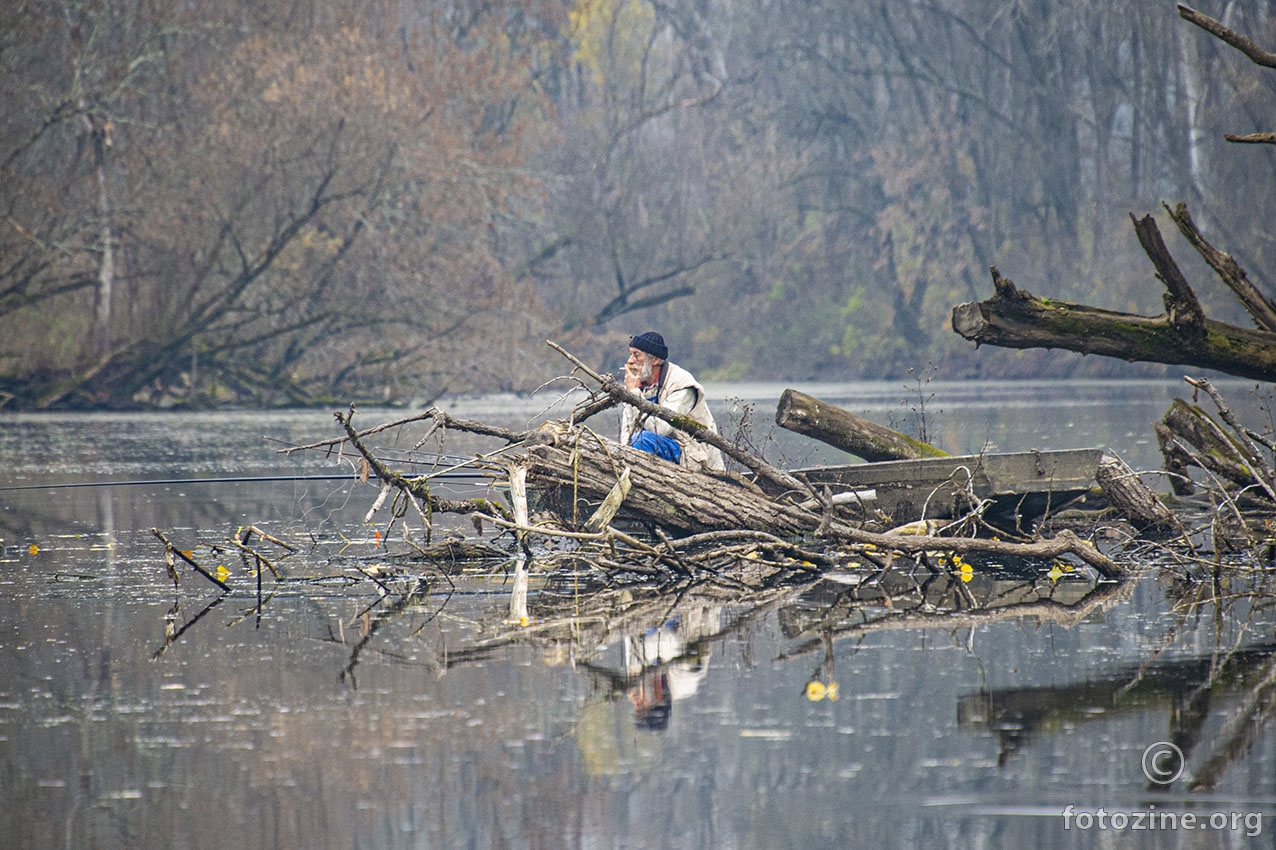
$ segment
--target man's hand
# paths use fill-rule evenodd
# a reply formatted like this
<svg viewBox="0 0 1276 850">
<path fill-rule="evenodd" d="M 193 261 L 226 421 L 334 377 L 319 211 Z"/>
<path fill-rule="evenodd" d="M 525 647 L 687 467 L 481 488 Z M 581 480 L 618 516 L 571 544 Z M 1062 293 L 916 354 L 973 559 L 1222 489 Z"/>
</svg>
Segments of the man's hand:
<svg viewBox="0 0 1276 850">
<path fill-rule="evenodd" d="M 636 392 L 641 386 L 639 371 L 632 363 L 626 365 L 624 377 L 625 388 Z"/>
</svg>

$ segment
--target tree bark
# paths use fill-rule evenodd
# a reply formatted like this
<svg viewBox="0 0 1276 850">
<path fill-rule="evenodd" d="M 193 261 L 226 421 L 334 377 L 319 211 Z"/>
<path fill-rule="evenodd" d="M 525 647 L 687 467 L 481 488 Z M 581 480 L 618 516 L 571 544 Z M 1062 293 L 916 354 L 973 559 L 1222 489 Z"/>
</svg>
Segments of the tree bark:
<svg viewBox="0 0 1276 850">
<path fill-rule="evenodd" d="M 1158 434 L 1168 466 L 1175 465 L 1180 467 L 1197 466 L 1240 488 L 1251 487 L 1258 483 L 1252 469 L 1242 459 L 1245 453 L 1239 442 L 1225 431 L 1211 416 L 1200 407 L 1175 398 L 1160 423 L 1166 436 Z M 1188 452 L 1172 438 L 1195 447 L 1196 453 Z"/>
<path fill-rule="evenodd" d="M 1126 360 L 1195 366 L 1266 382 L 1276 381 L 1276 333 L 1243 328 L 1203 318 L 1199 335 L 1166 316 L 1148 317 L 1033 296 L 991 268 L 996 293 L 992 299 L 958 305 L 952 312 L 952 329 L 971 342 L 1014 348 L 1059 348 L 1086 354 L 1098 354 Z"/>
<path fill-rule="evenodd" d="M 947 456 L 943 450 L 855 415 L 843 409 L 793 389 L 785 389 L 778 404 L 775 421 L 781 427 L 818 440 L 870 462 Z"/>
<path fill-rule="evenodd" d="M 1096 480 L 1111 505 L 1119 510 L 1131 523 L 1142 531 L 1169 530 L 1178 524 L 1172 512 L 1123 460 L 1106 456 L 1101 462 L 1096 473 Z"/>
<path fill-rule="evenodd" d="M 586 520 L 611 491 L 624 469 L 630 469 L 631 488 L 617 515 L 623 519 L 653 524 L 680 533 L 696 533 L 715 530 L 748 528 L 782 536 L 808 533 L 819 527 L 820 514 L 772 501 L 759 491 L 731 479 L 688 470 L 646 453 L 577 432 L 560 438 L 556 445 L 536 445 L 527 449 L 528 479 L 530 485 L 553 492 L 563 503 L 556 506 L 556 512 L 566 519 Z"/>
</svg>

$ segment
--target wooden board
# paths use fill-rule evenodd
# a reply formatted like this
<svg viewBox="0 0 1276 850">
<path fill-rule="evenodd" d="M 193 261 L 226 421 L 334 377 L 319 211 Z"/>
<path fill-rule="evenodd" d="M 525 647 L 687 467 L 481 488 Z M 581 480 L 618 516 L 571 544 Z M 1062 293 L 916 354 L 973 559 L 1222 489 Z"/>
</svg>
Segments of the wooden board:
<svg viewBox="0 0 1276 850">
<path fill-rule="evenodd" d="M 1016 513 L 1024 517 L 1035 517 L 1087 492 L 1092 486 L 1103 451 L 1099 448 L 1052 451 L 1035 451 L 958 456 L 806 468 L 793 472 L 805 476 L 812 484 L 828 485 L 835 496 L 842 491 L 858 491 L 868 507 L 878 509 L 900 523 L 925 518 L 945 519 L 961 515 L 971 508 L 967 490 L 977 498 L 994 500 L 994 514 Z"/>
</svg>

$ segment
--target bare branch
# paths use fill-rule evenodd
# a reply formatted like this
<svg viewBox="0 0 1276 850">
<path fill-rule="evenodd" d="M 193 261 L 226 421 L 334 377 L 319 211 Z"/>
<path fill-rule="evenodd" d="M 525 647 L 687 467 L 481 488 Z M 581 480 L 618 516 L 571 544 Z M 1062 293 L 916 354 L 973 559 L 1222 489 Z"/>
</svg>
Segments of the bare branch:
<svg viewBox="0 0 1276 850">
<path fill-rule="evenodd" d="M 1276 54 L 1258 47 L 1253 41 L 1229 28 L 1218 21 L 1185 5 L 1180 4 L 1177 8 L 1181 17 L 1203 29 L 1241 52 L 1257 65 L 1276 69 Z"/>
<path fill-rule="evenodd" d="M 1185 204 L 1180 202 L 1172 210 L 1167 203 L 1165 207 L 1183 235 L 1214 270 L 1225 284 L 1234 292 L 1261 329 L 1276 332 L 1276 304 L 1257 290 L 1234 258 L 1211 245 L 1202 235 L 1192 219 Z"/>
</svg>

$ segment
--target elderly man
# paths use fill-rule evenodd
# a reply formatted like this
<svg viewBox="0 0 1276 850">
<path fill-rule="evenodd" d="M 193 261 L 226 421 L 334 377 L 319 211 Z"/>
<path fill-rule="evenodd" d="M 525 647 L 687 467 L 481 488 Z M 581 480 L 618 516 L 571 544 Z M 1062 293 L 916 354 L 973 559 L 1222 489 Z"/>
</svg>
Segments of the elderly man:
<svg viewBox="0 0 1276 850">
<path fill-rule="evenodd" d="M 668 360 L 668 349 L 661 335 L 652 330 L 631 338 L 625 377 L 626 388 L 639 393 L 648 400 L 679 414 L 687 415 L 716 434 L 717 428 L 706 402 L 705 390 L 688 371 Z M 641 413 L 637 408 L 627 405 L 622 409 L 620 439 L 622 443 L 697 471 L 725 471 L 725 465 L 718 449 L 693 439 L 660 418 Z"/>
</svg>

